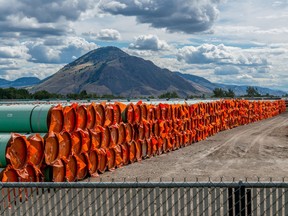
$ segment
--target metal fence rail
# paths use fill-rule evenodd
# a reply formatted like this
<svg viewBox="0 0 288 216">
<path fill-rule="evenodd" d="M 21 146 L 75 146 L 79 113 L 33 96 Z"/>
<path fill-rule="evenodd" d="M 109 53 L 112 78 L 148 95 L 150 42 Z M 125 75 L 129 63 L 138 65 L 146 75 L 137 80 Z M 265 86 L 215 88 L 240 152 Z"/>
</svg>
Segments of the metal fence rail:
<svg viewBox="0 0 288 216">
<path fill-rule="evenodd" d="M 282 182 L 268 182 L 264 183 L 258 182 L 222 182 L 218 183 L 206 182 L 103 182 L 55 183 L 42 182 L 44 183 L 0 183 L 0 215 L 111 215 L 210 215 L 288 215 L 288 183 Z"/>
</svg>

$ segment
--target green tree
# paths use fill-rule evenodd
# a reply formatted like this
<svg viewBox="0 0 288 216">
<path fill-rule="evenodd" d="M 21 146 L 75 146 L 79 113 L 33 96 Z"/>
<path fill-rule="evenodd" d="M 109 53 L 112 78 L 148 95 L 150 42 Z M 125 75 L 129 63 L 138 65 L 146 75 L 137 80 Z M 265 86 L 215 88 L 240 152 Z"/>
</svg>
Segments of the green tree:
<svg viewBox="0 0 288 216">
<path fill-rule="evenodd" d="M 251 86 L 249 86 L 248 88 L 247 86 L 246 93 L 248 97 L 260 97 L 261 95 L 258 91 L 258 89 Z"/>
<path fill-rule="evenodd" d="M 23 89 L 18 89 L 11 87 L 10 88 L 0 89 L 0 98 L 3 99 L 27 99 L 31 98 L 31 94 L 27 91 L 29 90 Z"/>
<path fill-rule="evenodd" d="M 225 96 L 230 98 L 234 98 L 235 96 L 235 94 L 233 90 L 232 89 L 228 89 L 228 91 L 225 91 Z"/>
<path fill-rule="evenodd" d="M 112 94 L 104 94 L 104 96 L 103 94 L 101 98 L 106 99 L 112 99 L 119 98 L 117 97 Z"/>
<path fill-rule="evenodd" d="M 34 99 L 40 100 L 47 99 L 51 98 L 51 95 L 48 91 L 44 90 L 40 90 L 42 91 L 38 91 L 33 94 Z"/>
<path fill-rule="evenodd" d="M 6 99 L 17 99 L 16 96 L 16 92 L 17 90 L 15 88 L 11 87 L 6 89 L 5 88 L 5 93 Z"/>
<path fill-rule="evenodd" d="M 213 97 L 220 98 L 225 97 L 225 91 L 221 88 L 215 88 L 213 91 Z"/>
<path fill-rule="evenodd" d="M 1 88 L 0 89 L 0 99 L 5 99 L 6 95 L 5 94 L 5 89 Z"/>
<path fill-rule="evenodd" d="M 80 99 L 83 99 L 88 98 L 88 95 L 86 90 L 82 90 L 79 95 Z"/>
<path fill-rule="evenodd" d="M 168 92 L 163 94 L 159 96 L 160 99 L 169 98 L 179 98 L 178 94 L 174 91 L 175 92 Z"/>
<path fill-rule="evenodd" d="M 75 100 L 79 98 L 78 94 L 74 93 L 70 93 L 66 95 L 66 98 L 70 99 L 74 99 Z"/>
</svg>

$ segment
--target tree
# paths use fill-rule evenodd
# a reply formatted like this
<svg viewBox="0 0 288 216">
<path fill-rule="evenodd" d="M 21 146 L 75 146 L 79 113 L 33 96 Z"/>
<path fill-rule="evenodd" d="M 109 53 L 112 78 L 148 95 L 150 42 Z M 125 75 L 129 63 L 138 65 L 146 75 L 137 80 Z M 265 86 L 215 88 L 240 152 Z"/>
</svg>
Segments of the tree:
<svg viewBox="0 0 288 216">
<path fill-rule="evenodd" d="M 68 93 L 66 96 L 66 98 L 70 99 L 74 99 L 75 100 L 79 98 L 79 95 L 75 93 Z"/>
<path fill-rule="evenodd" d="M 88 98 L 88 95 L 86 90 L 83 90 L 81 91 L 79 97 L 80 95 L 80 99 L 83 99 Z"/>
<path fill-rule="evenodd" d="M 225 93 L 223 89 L 221 88 L 215 88 L 213 91 L 213 95 L 214 93 L 213 97 L 220 98 L 225 97 Z"/>
<path fill-rule="evenodd" d="M 234 98 L 235 96 L 235 94 L 233 90 L 232 89 L 228 89 L 228 91 L 225 91 L 225 96 L 230 98 Z"/>
<path fill-rule="evenodd" d="M 10 88 L 0 89 L 0 98 L 3 99 L 27 99 L 31 98 L 31 94 L 27 91 L 29 90 L 23 89 L 18 89 L 11 87 Z"/>
<path fill-rule="evenodd" d="M 33 94 L 34 99 L 42 100 L 43 99 L 47 99 L 51 98 L 51 94 L 45 90 L 40 90 L 42 91 L 38 91 Z"/>
<path fill-rule="evenodd" d="M 175 92 L 168 92 L 163 94 L 159 96 L 160 99 L 169 98 L 179 98 L 178 94 L 174 91 Z"/>
<path fill-rule="evenodd" d="M 260 95 L 257 89 L 258 88 L 255 88 L 251 86 L 249 86 L 248 88 L 247 86 L 246 92 L 248 97 L 260 97 L 261 95 L 261 93 Z"/>
</svg>

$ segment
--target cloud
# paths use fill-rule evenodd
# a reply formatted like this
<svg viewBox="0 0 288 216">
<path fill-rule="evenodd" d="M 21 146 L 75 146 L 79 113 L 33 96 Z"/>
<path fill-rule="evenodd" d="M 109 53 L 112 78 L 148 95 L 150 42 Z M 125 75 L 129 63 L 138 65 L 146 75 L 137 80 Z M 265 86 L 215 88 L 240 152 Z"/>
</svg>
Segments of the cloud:
<svg viewBox="0 0 288 216">
<path fill-rule="evenodd" d="M 248 80 L 249 81 L 253 79 L 253 76 L 252 76 L 248 74 L 242 74 L 235 77 L 239 80 Z"/>
<path fill-rule="evenodd" d="M 97 34 L 97 38 L 101 40 L 105 40 L 108 41 L 106 40 L 110 41 L 119 40 L 121 37 L 120 33 L 117 30 L 113 29 L 103 29 Z"/>
<path fill-rule="evenodd" d="M 6 71 L 13 70 L 15 70 L 20 69 L 20 65 L 16 62 L 18 61 L 8 59 L 2 60 L 4 59 L 0 59 L 0 71 L 2 71 L 2 73 L 6 73 Z"/>
<path fill-rule="evenodd" d="M 21 16 L 11 15 L 4 21 L 0 22 L 0 36 L 8 38 L 15 37 L 19 38 L 20 37 L 45 37 L 50 35 L 61 36 L 73 31 L 66 23 L 64 25 L 62 22 L 56 23 L 39 23 L 37 19 L 32 17 L 29 17 L 31 18 Z"/>
<path fill-rule="evenodd" d="M 60 63 L 60 55 L 61 51 L 48 46 L 45 46 L 43 43 L 39 42 L 37 43 L 31 43 L 27 44 L 29 49 L 29 53 L 31 56 L 30 62 L 31 61 L 37 63 Z"/>
<path fill-rule="evenodd" d="M 232 66 L 231 66 L 227 65 L 229 66 L 216 67 L 214 71 L 214 74 L 217 75 L 233 75 L 238 74 L 240 73 L 240 69 L 236 67 Z"/>
<path fill-rule="evenodd" d="M 135 42 L 130 44 L 129 47 L 130 49 L 145 50 L 157 51 L 164 50 L 168 50 L 170 47 L 165 40 L 161 40 L 155 35 L 148 34 L 150 35 L 141 35 L 135 38 Z"/>
<path fill-rule="evenodd" d="M 26 59 L 30 57 L 27 52 L 28 52 L 28 50 L 26 46 L 22 46 L 21 45 L 17 46 L 8 46 L 0 47 L 0 59 L 3 58 L 8 58 L 6 59 L 13 58 L 22 58 Z"/>
<path fill-rule="evenodd" d="M 122 50 L 127 53 L 133 56 L 137 56 L 141 58 L 143 58 L 147 60 L 152 57 L 155 62 L 155 52 L 150 50 L 139 50 L 127 48 L 123 48 Z"/>
<path fill-rule="evenodd" d="M 69 37 L 65 39 L 63 44 L 64 46 L 61 50 L 60 59 L 61 63 L 70 63 L 70 62 L 75 60 L 75 57 L 78 58 L 83 55 L 92 50 L 98 48 L 98 45 L 94 44 L 96 43 L 86 41 L 86 40 L 80 37 Z"/>
<path fill-rule="evenodd" d="M 90 32 L 86 33 L 83 33 L 82 35 L 87 37 L 87 36 L 91 38 L 92 39 L 107 41 L 116 41 L 120 39 L 121 39 L 121 35 L 118 30 L 112 29 L 102 29 L 97 33 Z"/>
<path fill-rule="evenodd" d="M 178 50 L 177 57 L 179 61 L 184 61 L 189 64 L 207 64 L 212 63 L 222 65 L 227 64 L 245 66 L 254 66 L 267 65 L 268 63 L 267 59 L 258 57 L 247 52 L 240 48 L 234 47 L 226 46 L 222 44 L 218 45 L 208 44 L 204 44 L 197 47 L 191 46 L 186 46 Z"/>
<path fill-rule="evenodd" d="M 278 8 L 282 8 L 287 6 L 288 2 L 286 1 L 275 1 L 272 3 L 272 7 Z"/>
<path fill-rule="evenodd" d="M 144 0 L 120 0 L 116 1 L 112 0 L 104 0 L 100 2 L 99 7 L 104 11 L 115 15 L 134 16 L 136 17 L 139 23 L 147 23 L 156 28 L 164 28 L 172 32 L 182 32 L 189 33 L 202 32 L 210 29 L 214 23 L 218 16 L 219 10 L 218 12 L 217 6 L 222 2 L 219 0 L 206 0 L 202 1 L 194 0 L 156 0 L 152 1 Z"/>
<path fill-rule="evenodd" d="M 13 64 L 13 61 L 9 59 L 0 59 L 0 66 L 4 65 L 8 65 Z"/>
<path fill-rule="evenodd" d="M 235 85 L 244 85 L 257 86 L 261 86 L 261 80 L 256 79 L 252 76 L 248 74 L 242 74 L 235 77 L 233 76 L 234 77 L 225 76 L 225 78 L 218 81 L 220 83 Z"/>
<path fill-rule="evenodd" d="M 50 23 L 55 22 L 61 19 L 71 20 L 73 21 L 77 20 L 82 13 L 89 9 L 92 9 L 95 5 L 95 1 L 91 0 L 64 0 L 60 1 L 56 0 L 45 1 L 35 0 L 12 0 L 8 2 L 2 0 L 0 8 L 0 20 L 6 20 L 6 18 L 12 15 L 20 15 L 24 17 L 34 18 L 40 23 Z"/>
<path fill-rule="evenodd" d="M 26 43 L 29 50 L 28 52 L 31 56 L 30 61 L 36 63 L 50 63 L 54 64 L 69 63 L 75 59 L 75 57 L 79 57 L 89 51 L 98 47 L 95 43 L 86 41 L 85 39 L 78 37 L 66 37 L 68 38 L 55 40 L 54 45 L 51 37 L 47 40 L 34 42 L 30 42 Z"/>
<path fill-rule="evenodd" d="M 31 0 L 16 0 L 6 1 L 0 0 L 0 36 L 5 37 L 43 37 L 49 35 L 58 35 L 56 36 L 64 35 L 72 31 L 69 25 L 69 21 L 75 21 L 79 19 L 82 13 L 85 13 L 86 11 L 96 6 L 95 1 L 91 0 L 65 0 L 61 1 L 53 0 L 49 1 Z"/>
</svg>

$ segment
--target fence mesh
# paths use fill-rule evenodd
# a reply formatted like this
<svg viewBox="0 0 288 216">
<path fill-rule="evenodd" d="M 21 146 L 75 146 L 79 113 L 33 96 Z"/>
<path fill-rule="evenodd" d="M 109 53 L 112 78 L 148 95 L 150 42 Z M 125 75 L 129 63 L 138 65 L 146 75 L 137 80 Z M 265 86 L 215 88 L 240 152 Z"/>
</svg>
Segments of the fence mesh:
<svg viewBox="0 0 288 216">
<path fill-rule="evenodd" d="M 0 183 L 1 194 L 0 199 L 0 215 L 111 215 L 214 215 L 288 215 L 288 183 L 260 182 L 222 182 L 218 183 L 206 182 L 108 182 L 81 182 L 77 183 Z"/>
</svg>

